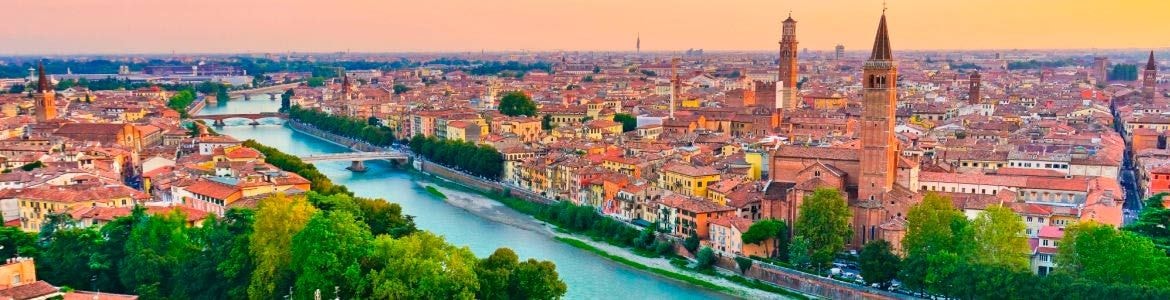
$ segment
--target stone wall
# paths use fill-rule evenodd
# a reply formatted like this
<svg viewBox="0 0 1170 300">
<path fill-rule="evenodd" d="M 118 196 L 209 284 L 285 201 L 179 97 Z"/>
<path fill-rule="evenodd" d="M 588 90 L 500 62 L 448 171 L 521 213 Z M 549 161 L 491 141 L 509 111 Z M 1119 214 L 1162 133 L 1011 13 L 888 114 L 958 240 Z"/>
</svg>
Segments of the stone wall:
<svg viewBox="0 0 1170 300">
<path fill-rule="evenodd" d="M 547 204 L 555 202 L 537 194 L 521 189 L 510 188 L 498 182 L 464 174 L 441 165 L 426 161 L 420 161 L 421 169 L 424 173 L 431 174 L 460 184 L 484 193 L 498 193 L 502 191 L 507 191 L 509 195 L 526 201 Z"/>
<path fill-rule="evenodd" d="M 742 276 L 772 283 L 781 287 L 807 294 L 830 299 L 915 299 L 910 296 L 883 291 L 860 285 L 835 280 L 752 260 L 754 264 Z M 716 266 L 739 274 L 739 268 L 733 257 L 720 257 L 717 261 Z"/>
</svg>

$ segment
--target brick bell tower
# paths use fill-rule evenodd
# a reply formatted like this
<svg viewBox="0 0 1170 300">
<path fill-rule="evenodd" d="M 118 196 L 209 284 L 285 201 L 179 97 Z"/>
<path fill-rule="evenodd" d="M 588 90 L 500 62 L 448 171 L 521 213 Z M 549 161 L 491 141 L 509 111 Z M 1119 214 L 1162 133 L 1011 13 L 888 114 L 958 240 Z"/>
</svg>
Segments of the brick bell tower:
<svg viewBox="0 0 1170 300">
<path fill-rule="evenodd" d="M 884 10 L 878 26 L 873 48 L 870 57 L 863 65 L 863 109 L 861 117 L 861 143 L 860 172 L 857 202 L 854 206 L 854 247 L 860 247 L 867 241 L 878 238 L 876 229 L 885 219 L 883 205 L 885 194 L 893 188 L 896 179 L 897 143 L 894 131 L 895 123 L 897 67 L 892 55 Z"/>
<path fill-rule="evenodd" d="M 37 96 L 38 98 L 35 103 L 35 111 L 36 120 L 39 122 L 55 119 L 57 115 L 55 103 L 55 92 L 50 81 L 46 75 L 43 64 L 44 63 L 38 62 L 38 85 Z"/>
<path fill-rule="evenodd" d="M 787 19 L 782 22 L 782 37 L 779 43 L 780 47 L 779 56 L 778 88 L 779 92 L 778 96 L 782 102 L 775 103 L 775 108 L 792 109 L 796 108 L 799 102 L 796 98 L 798 66 L 797 59 L 798 44 L 795 33 L 796 21 L 792 18 L 790 13 Z"/>
</svg>

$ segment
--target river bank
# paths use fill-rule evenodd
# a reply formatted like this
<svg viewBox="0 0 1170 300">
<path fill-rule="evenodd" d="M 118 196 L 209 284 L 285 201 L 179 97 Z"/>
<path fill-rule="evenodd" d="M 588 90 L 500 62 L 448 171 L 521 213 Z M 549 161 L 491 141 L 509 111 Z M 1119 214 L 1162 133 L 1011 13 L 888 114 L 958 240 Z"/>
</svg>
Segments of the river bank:
<svg viewBox="0 0 1170 300">
<path fill-rule="evenodd" d="M 471 192 L 468 197 L 469 204 L 457 206 L 434 196 L 416 182 L 421 178 L 414 172 L 406 172 L 390 163 L 381 161 L 370 161 L 367 165 L 369 171 L 362 173 L 347 171 L 348 162 L 318 162 L 313 165 L 336 184 L 346 186 L 358 196 L 384 199 L 402 205 L 404 213 L 414 216 L 418 227 L 443 236 L 453 244 L 467 247 L 480 256 L 489 255 L 500 247 L 512 248 L 522 260 L 530 258 L 553 261 L 569 289 L 566 299 L 603 299 L 622 298 L 647 299 L 727 299 L 731 296 L 662 277 L 623 265 L 555 240 L 544 232 L 543 225 L 494 201 Z M 227 126 L 222 128 L 221 133 L 243 140 L 251 139 L 298 156 L 338 153 L 352 151 L 345 147 L 316 138 L 282 125 L 267 124 L 258 126 Z M 267 103 L 236 101 L 225 107 L 215 107 L 206 114 L 247 113 L 263 112 Z M 474 213 L 462 206 L 485 206 L 484 210 Z M 427 180 L 426 186 L 435 184 Z M 497 215 L 490 218 L 483 215 Z"/>
</svg>

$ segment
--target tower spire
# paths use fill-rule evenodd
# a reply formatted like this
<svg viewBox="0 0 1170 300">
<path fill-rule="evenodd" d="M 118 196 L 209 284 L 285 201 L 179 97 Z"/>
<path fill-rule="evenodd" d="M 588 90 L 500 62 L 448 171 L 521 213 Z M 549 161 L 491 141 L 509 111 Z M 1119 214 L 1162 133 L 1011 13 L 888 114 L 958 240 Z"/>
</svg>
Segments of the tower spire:
<svg viewBox="0 0 1170 300">
<path fill-rule="evenodd" d="M 1156 70 L 1157 66 L 1157 65 L 1154 58 L 1154 53 L 1155 52 L 1151 51 L 1150 52 L 1148 60 L 1146 67 L 1146 70 Z"/>
<path fill-rule="evenodd" d="M 46 92 L 52 89 L 49 81 L 44 69 L 43 62 L 38 62 L 38 92 Z"/>
<path fill-rule="evenodd" d="M 883 7 L 883 13 L 881 17 L 877 31 L 873 48 L 871 54 L 870 60 L 893 60 L 889 38 L 885 13 Z"/>
</svg>

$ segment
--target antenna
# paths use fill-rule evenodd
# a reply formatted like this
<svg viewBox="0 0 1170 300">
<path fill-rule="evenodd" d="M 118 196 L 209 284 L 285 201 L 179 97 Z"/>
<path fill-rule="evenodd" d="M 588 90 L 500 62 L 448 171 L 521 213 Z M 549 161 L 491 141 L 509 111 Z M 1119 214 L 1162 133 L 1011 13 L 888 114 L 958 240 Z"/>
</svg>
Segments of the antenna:
<svg viewBox="0 0 1170 300">
<path fill-rule="evenodd" d="M 883 15 L 886 12 L 887 8 L 887 1 L 885 0 L 883 0 Z"/>
</svg>

